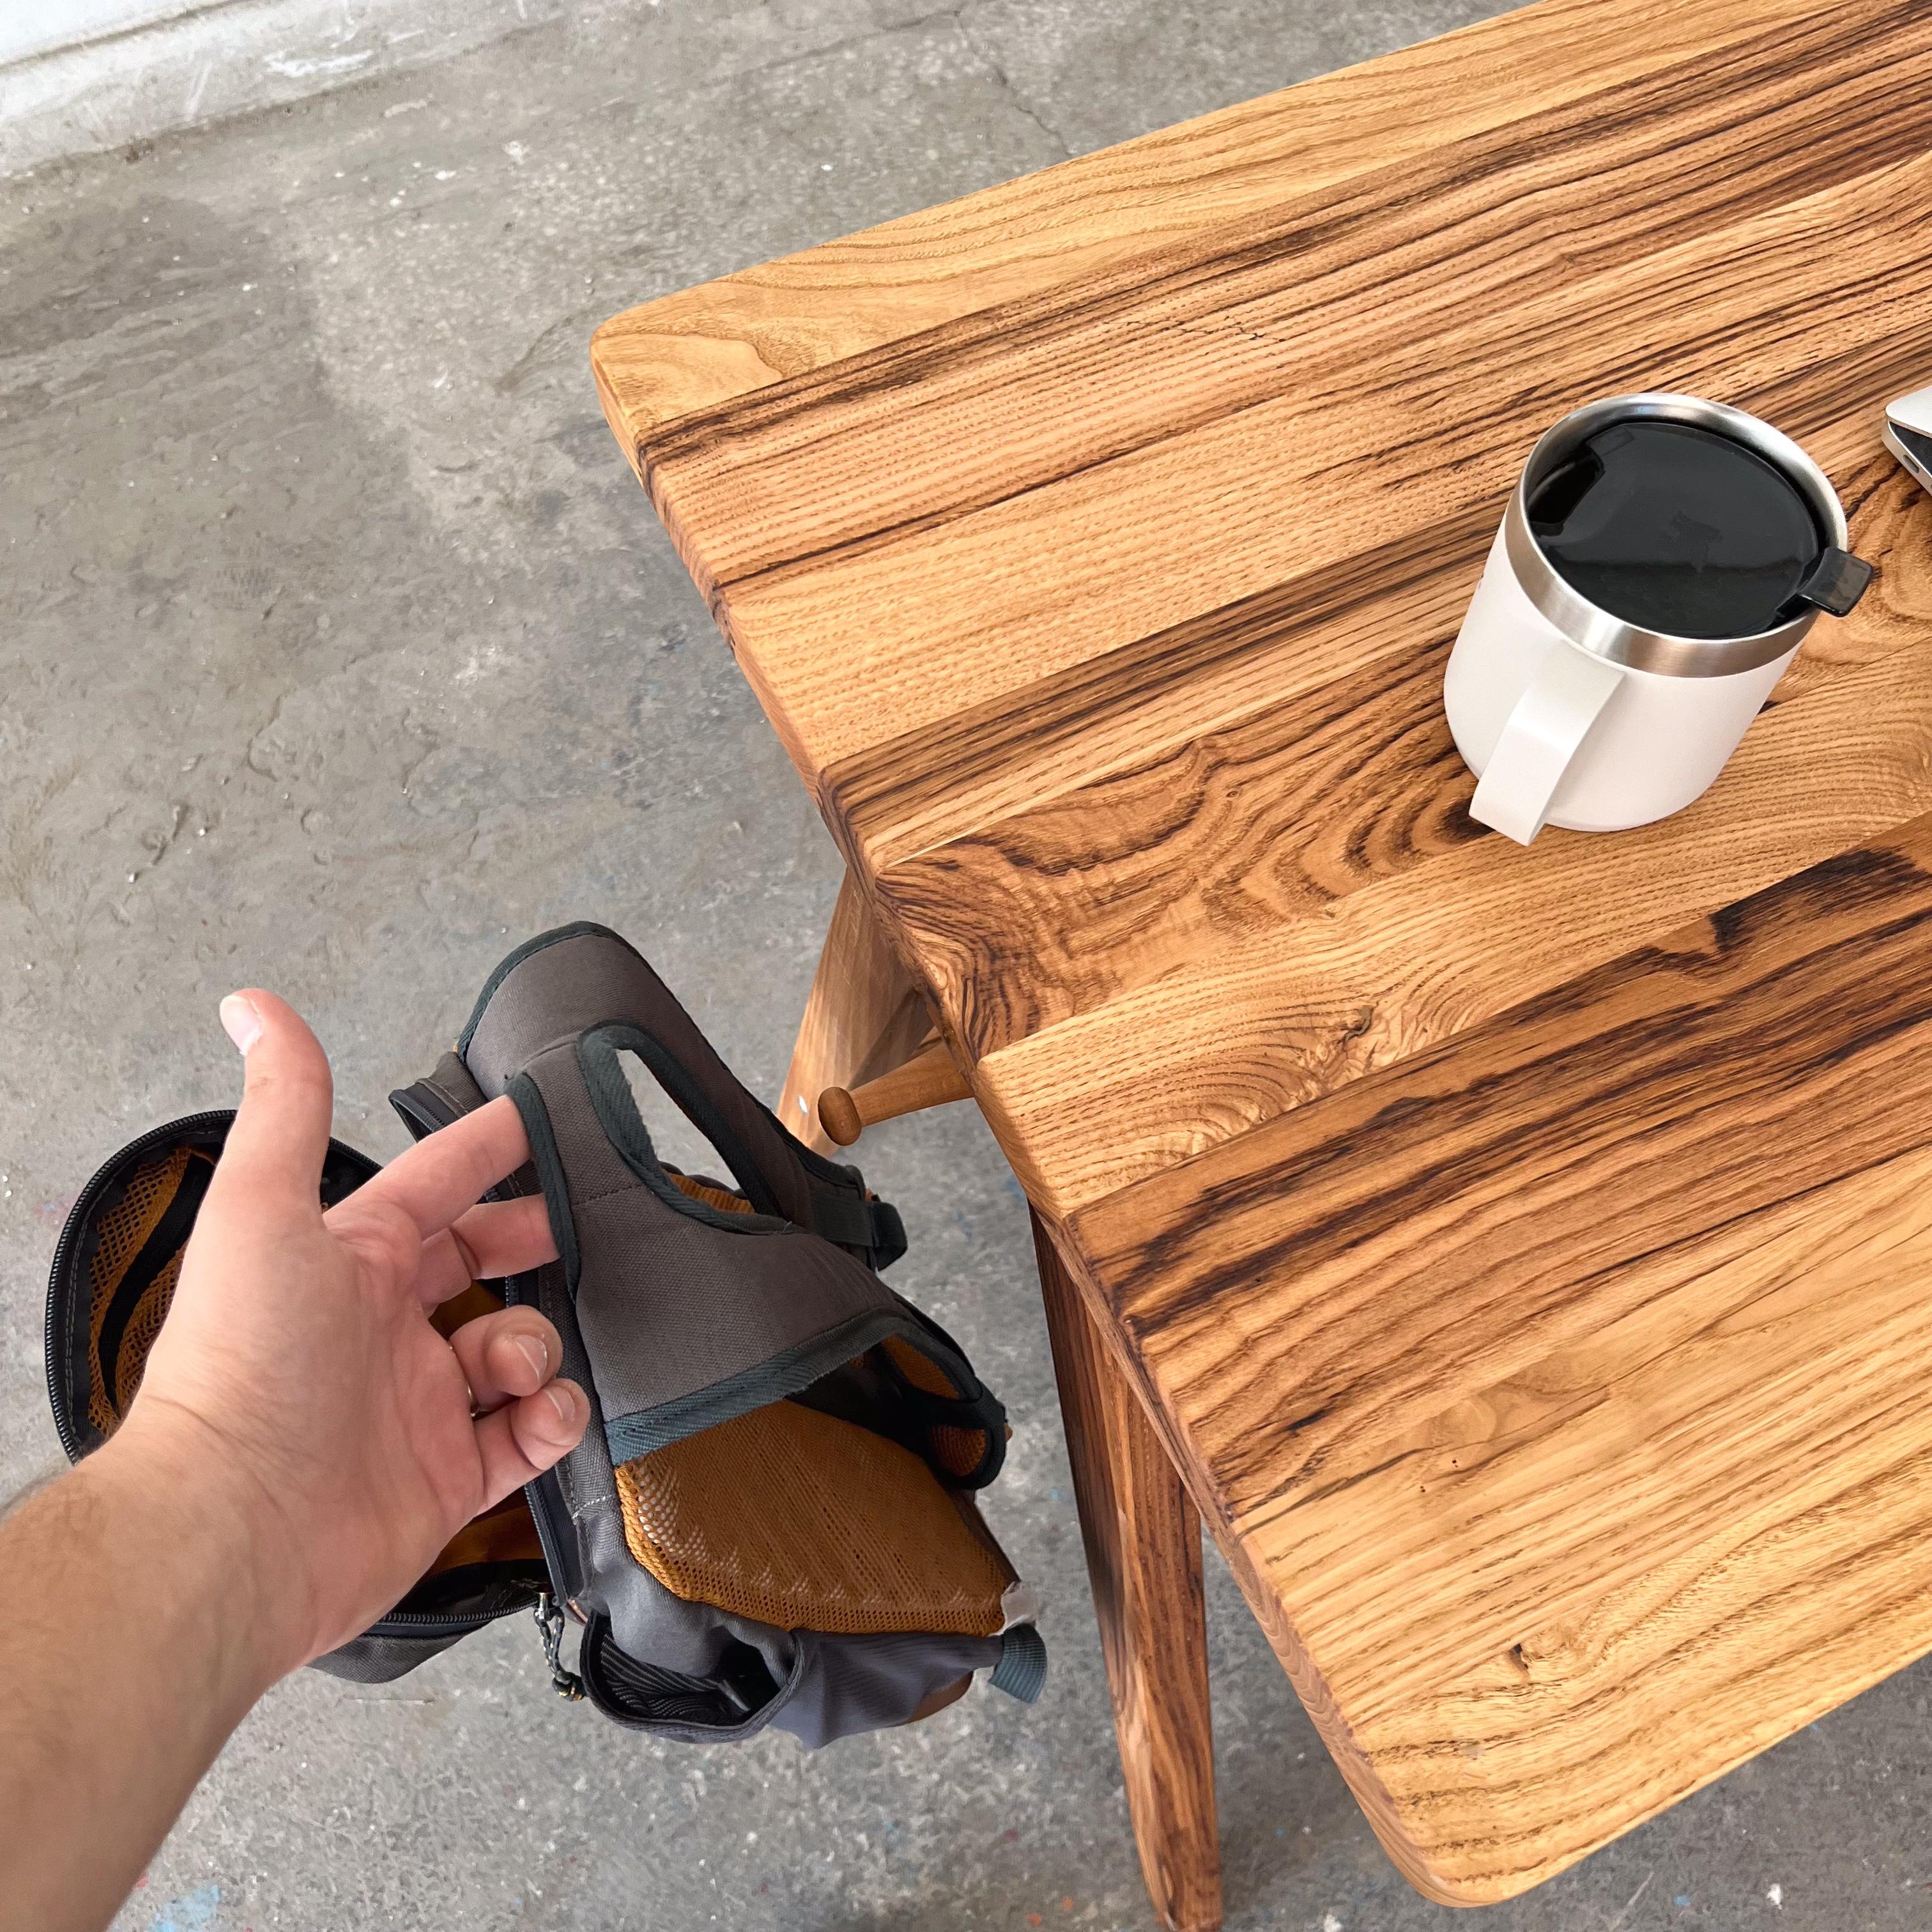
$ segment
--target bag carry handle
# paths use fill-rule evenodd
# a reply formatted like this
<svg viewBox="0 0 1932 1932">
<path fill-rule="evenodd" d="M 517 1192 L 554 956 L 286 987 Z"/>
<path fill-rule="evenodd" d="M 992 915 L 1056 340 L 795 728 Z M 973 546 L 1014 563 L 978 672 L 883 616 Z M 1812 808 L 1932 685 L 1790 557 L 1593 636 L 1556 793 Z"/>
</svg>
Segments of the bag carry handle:
<svg viewBox="0 0 1932 1932">
<path fill-rule="evenodd" d="M 1624 680 L 1618 667 L 1562 642 L 1549 650 L 1511 713 L 1484 769 L 1468 808 L 1471 818 L 1523 845 L 1529 844 L 1543 829 L 1557 789 L 1591 729 Z"/>
</svg>

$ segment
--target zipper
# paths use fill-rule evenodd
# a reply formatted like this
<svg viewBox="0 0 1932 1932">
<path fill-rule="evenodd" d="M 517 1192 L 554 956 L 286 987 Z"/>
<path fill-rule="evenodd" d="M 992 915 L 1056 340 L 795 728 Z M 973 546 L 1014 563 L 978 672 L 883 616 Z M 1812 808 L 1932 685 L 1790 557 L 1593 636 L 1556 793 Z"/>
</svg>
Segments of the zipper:
<svg viewBox="0 0 1932 1932">
<path fill-rule="evenodd" d="M 562 1541 L 552 1522 L 550 1499 L 543 1494 L 538 1480 L 524 1486 L 526 1496 L 554 1592 L 563 1592 L 569 1588 L 570 1576 L 562 1562 Z"/>
<path fill-rule="evenodd" d="M 550 1670 L 553 1690 L 566 1702 L 583 1702 L 587 1693 L 583 1676 L 569 1670 L 562 1661 L 561 1650 L 566 1615 L 553 1596 L 546 1592 L 532 1608 Z"/>
<path fill-rule="evenodd" d="M 574 1568 L 565 1564 L 568 1519 L 560 1523 L 550 1490 L 556 1480 L 552 1472 L 548 1472 L 524 1486 L 524 1492 L 530 1510 L 550 1580 L 551 1601 L 559 1604 L 568 1602 L 576 1586 Z M 502 1282 L 506 1305 L 538 1307 L 538 1298 L 533 1292 L 526 1297 L 519 1291 L 522 1282 L 530 1277 L 520 1275 L 505 1278 Z M 548 1631 L 540 1608 L 539 1622 Z M 511 1198 L 506 1192 L 500 1198 Z"/>
<path fill-rule="evenodd" d="M 455 1613 L 393 1612 L 378 1619 L 360 1635 L 374 1637 L 409 1636 L 412 1634 L 467 1635 L 516 1612 L 522 1606 L 511 1606 L 496 1610 Z"/>
</svg>

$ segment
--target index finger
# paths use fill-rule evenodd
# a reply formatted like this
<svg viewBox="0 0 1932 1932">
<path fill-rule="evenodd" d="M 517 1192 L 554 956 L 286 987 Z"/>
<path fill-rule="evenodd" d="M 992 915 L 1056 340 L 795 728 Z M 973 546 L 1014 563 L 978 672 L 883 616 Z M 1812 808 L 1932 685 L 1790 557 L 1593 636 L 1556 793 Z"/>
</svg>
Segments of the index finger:
<svg viewBox="0 0 1932 1932">
<path fill-rule="evenodd" d="M 415 1224 L 419 1237 L 427 1240 L 476 1204 L 486 1191 L 526 1162 L 530 1154 L 522 1120 L 512 1100 L 502 1096 L 417 1143 L 328 1214 L 327 1222 L 339 1230 L 370 1214 L 400 1210 Z"/>
</svg>

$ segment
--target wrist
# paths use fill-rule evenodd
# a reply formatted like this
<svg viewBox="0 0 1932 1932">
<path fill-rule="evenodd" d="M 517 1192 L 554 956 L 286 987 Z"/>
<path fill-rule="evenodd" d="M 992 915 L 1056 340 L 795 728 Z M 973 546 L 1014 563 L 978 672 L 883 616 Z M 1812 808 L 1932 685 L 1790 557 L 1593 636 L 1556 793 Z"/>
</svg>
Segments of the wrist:
<svg viewBox="0 0 1932 1932">
<path fill-rule="evenodd" d="M 232 1466 L 224 1438 L 196 1416 L 170 1404 L 136 1402 L 122 1428 L 74 1472 L 88 1486 L 104 1516 L 103 1530 L 132 1561 L 132 1573 L 142 1576 L 156 1619 L 178 1624 L 184 1652 L 203 1660 L 214 1714 L 230 1725 L 279 1678 L 306 1660 L 304 1604 L 290 1600 L 300 1571 L 285 1550 L 288 1526 L 262 1484 Z"/>
</svg>

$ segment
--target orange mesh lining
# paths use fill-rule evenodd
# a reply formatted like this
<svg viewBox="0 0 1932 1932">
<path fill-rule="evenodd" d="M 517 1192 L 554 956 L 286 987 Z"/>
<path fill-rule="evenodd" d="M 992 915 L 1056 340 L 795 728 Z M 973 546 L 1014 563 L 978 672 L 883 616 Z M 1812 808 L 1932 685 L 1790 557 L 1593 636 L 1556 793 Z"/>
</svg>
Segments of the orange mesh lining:
<svg viewBox="0 0 1932 1932">
<path fill-rule="evenodd" d="M 931 1429 L 928 1438 L 932 1452 L 947 1471 L 963 1480 L 974 1474 L 982 1466 L 989 1446 L 984 1431 L 942 1424 Z M 961 1392 L 939 1366 L 902 1340 L 888 1337 L 881 1345 L 906 1381 L 925 1393 L 953 1400 L 961 1399 Z M 728 1212 L 752 1213 L 751 1204 L 742 1196 L 707 1184 L 674 1170 L 667 1170 L 679 1189 L 688 1196 Z"/>
<path fill-rule="evenodd" d="M 980 1471 L 990 1446 L 984 1431 L 942 1424 L 929 1430 L 927 1437 L 932 1452 L 947 1472 L 964 1480 Z M 904 1379 L 925 1393 L 953 1400 L 962 1400 L 962 1393 L 939 1366 L 902 1340 L 888 1337 L 881 1345 Z M 698 1180 L 673 1169 L 666 1170 L 676 1184 L 686 1195 L 725 1211 L 748 1214 L 754 1211 L 745 1198 Z"/>
<path fill-rule="evenodd" d="M 926 1393 L 952 1400 L 963 1399 L 963 1394 L 939 1365 L 900 1338 L 888 1337 L 881 1345 L 902 1376 L 916 1388 Z"/>
<path fill-rule="evenodd" d="M 127 1326 L 116 1369 L 115 1408 L 118 1414 L 124 1416 L 140 1384 L 147 1358 L 172 1302 L 186 1244 L 168 1260 L 142 1296 Z"/>
<path fill-rule="evenodd" d="M 940 1425 L 928 1430 L 928 1439 L 934 1454 L 949 1472 L 964 1480 L 976 1474 L 986 1459 L 987 1444 L 984 1431 L 965 1430 L 951 1425 Z"/>
<path fill-rule="evenodd" d="M 908 1630 L 994 1636 L 1004 1622 L 1000 1599 L 1015 1576 L 998 1552 L 976 1535 L 951 1498 L 919 1457 L 872 1432 L 795 1402 L 783 1400 L 620 1466 L 616 1473 L 628 1544 L 635 1559 L 676 1596 L 782 1628 L 849 1634 Z"/>
<path fill-rule="evenodd" d="M 928 1438 L 932 1450 L 948 1471 L 963 1480 L 980 1470 L 990 1446 L 984 1431 L 941 1424 L 929 1430 Z M 901 1339 L 889 1336 L 880 1345 L 905 1380 L 924 1393 L 953 1400 L 962 1400 L 963 1396 L 941 1367 Z"/>
<path fill-rule="evenodd" d="M 191 1160 L 208 1158 L 196 1150 L 179 1147 L 142 1164 L 130 1178 L 119 1198 L 99 1220 L 89 1279 L 89 1317 L 88 1417 L 91 1424 L 104 1436 L 114 1432 L 137 1388 L 146 1357 L 171 1300 L 178 1269 L 178 1254 L 159 1270 L 127 1324 L 116 1370 L 117 1387 L 110 1390 L 102 1382 L 98 1347 L 104 1318 L 122 1280 L 173 1199 Z"/>
<path fill-rule="evenodd" d="M 677 1188 L 688 1196 L 724 1212 L 749 1214 L 754 1212 L 749 1201 L 741 1196 L 691 1177 L 674 1169 L 666 1168 L 666 1172 Z"/>
<path fill-rule="evenodd" d="M 989 1447 L 984 1431 L 942 1424 L 931 1429 L 928 1438 L 932 1450 L 948 1472 L 963 1480 L 980 1471 Z M 954 1400 L 962 1399 L 961 1393 L 940 1366 L 900 1339 L 888 1338 L 881 1344 L 904 1378 L 922 1392 Z M 725 1211 L 748 1214 L 754 1210 L 743 1197 L 706 1184 L 674 1170 L 667 1170 L 679 1189 L 689 1196 Z"/>
</svg>

